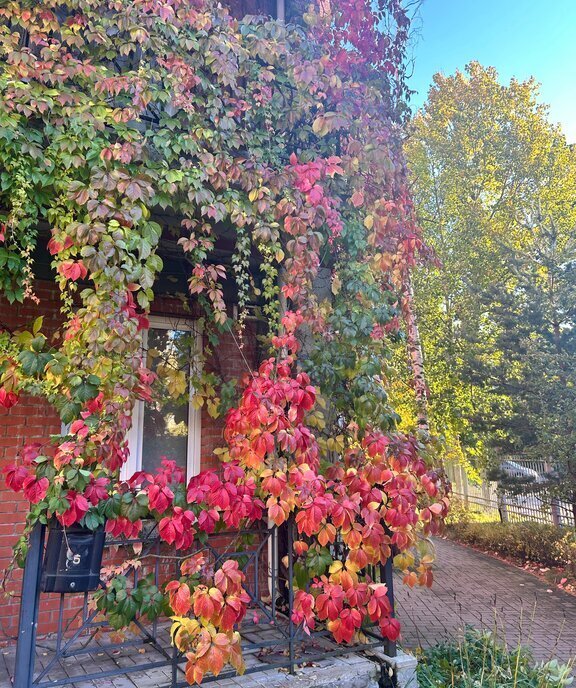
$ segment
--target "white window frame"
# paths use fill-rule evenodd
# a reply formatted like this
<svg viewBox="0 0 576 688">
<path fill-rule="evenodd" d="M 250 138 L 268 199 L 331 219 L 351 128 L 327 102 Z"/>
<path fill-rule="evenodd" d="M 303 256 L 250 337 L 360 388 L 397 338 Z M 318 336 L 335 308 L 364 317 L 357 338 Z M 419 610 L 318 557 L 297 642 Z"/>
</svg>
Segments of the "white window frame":
<svg viewBox="0 0 576 688">
<path fill-rule="evenodd" d="M 126 480 L 136 472 L 142 469 L 142 456 L 144 409 L 145 402 L 139 399 L 135 404 L 132 416 L 132 425 L 127 435 L 129 451 L 129 458 L 121 468 L 121 479 Z M 190 382 L 189 399 L 187 456 L 186 475 L 187 480 L 201 472 L 201 410 L 193 407 L 191 400 L 194 390 Z M 195 333 L 196 350 L 201 354 L 203 345 L 202 334 L 197 321 L 174 316 L 149 316 L 150 329 L 158 329 L 187 331 Z M 148 338 L 148 330 L 142 330 L 141 345 L 145 358 Z"/>
</svg>

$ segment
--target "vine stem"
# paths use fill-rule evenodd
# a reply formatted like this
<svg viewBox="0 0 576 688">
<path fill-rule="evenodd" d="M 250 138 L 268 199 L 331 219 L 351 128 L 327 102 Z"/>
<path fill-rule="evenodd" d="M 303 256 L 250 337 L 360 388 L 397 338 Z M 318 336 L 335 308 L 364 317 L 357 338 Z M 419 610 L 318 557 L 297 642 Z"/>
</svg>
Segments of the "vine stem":
<svg viewBox="0 0 576 688">
<path fill-rule="evenodd" d="M 256 379 L 252 368 L 249 364 L 244 353 L 243 348 L 238 341 L 230 325 L 226 321 L 226 326 L 232 336 L 233 340 L 236 345 L 249 372 L 253 379 Z"/>
</svg>

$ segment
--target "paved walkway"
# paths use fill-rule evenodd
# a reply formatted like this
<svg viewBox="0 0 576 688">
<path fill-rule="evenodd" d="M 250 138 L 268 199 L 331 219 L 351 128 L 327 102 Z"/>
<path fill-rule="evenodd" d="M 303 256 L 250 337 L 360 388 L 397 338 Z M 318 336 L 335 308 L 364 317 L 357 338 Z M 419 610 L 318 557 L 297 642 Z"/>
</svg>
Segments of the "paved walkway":
<svg viewBox="0 0 576 688">
<path fill-rule="evenodd" d="M 518 642 L 531 648 L 536 659 L 545 661 L 554 658 L 565 661 L 576 656 L 576 597 L 555 589 L 551 592 L 547 585 L 528 573 L 479 552 L 447 540 L 435 540 L 437 552 L 437 564 L 434 584 L 431 590 L 411 589 L 399 583 L 395 586 L 398 613 L 403 625 L 403 643 L 406 648 L 414 648 L 430 645 L 450 636 L 466 625 L 497 629 L 501 637 L 505 639 L 509 647 L 515 647 Z"/>
</svg>

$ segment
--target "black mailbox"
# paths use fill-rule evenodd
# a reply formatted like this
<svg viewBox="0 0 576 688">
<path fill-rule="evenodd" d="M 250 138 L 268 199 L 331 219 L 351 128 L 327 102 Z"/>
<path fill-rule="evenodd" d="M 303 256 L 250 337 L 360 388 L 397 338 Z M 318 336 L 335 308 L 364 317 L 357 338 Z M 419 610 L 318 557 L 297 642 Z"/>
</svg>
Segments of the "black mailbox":
<svg viewBox="0 0 576 688">
<path fill-rule="evenodd" d="M 64 530 L 61 524 L 55 520 L 50 526 L 44 559 L 41 586 L 42 592 L 70 593 L 87 592 L 98 588 L 100 580 L 100 571 L 105 540 L 105 533 L 103 528 L 92 531 L 78 525 L 68 527 Z"/>
</svg>

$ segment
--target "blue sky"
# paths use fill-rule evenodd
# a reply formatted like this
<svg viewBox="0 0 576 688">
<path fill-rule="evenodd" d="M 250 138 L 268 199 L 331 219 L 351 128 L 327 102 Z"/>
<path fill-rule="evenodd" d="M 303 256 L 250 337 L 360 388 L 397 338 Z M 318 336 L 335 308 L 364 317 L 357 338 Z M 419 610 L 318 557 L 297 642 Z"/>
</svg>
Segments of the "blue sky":
<svg viewBox="0 0 576 688">
<path fill-rule="evenodd" d="M 449 75 L 473 60 L 497 68 L 502 83 L 513 77 L 523 79 L 533 76 L 541 83 L 540 100 L 550 106 L 550 119 L 561 124 L 569 142 L 576 143 L 576 0 L 424 0 L 415 23 L 416 34 L 411 50 L 414 61 L 414 71 L 409 83 L 412 89 L 419 92 L 412 97 L 412 107 L 419 107 L 424 101 L 434 73 L 439 71 Z"/>
</svg>

